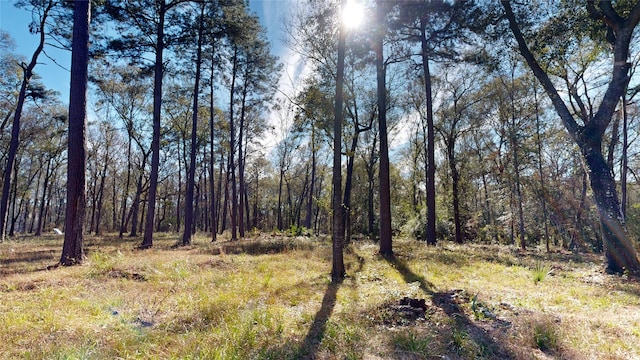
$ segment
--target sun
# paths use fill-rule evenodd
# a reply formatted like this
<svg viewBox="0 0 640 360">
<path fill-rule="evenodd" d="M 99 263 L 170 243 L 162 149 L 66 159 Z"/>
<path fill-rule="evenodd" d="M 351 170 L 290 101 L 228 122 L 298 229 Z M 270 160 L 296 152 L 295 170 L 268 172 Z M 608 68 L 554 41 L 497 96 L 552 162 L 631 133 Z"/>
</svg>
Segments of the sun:
<svg viewBox="0 0 640 360">
<path fill-rule="evenodd" d="M 347 0 L 347 1 L 342 10 L 342 18 L 344 25 L 349 28 L 355 28 L 359 26 L 363 19 L 363 8 L 361 4 L 355 0 Z"/>
</svg>

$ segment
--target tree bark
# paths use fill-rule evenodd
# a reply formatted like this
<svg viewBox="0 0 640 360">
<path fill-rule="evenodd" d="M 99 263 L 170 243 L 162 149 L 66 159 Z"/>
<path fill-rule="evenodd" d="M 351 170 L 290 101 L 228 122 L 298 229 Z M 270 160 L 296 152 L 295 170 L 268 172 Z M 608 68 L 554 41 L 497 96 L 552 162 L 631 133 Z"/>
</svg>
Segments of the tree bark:
<svg viewBox="0 0 640 360">
<path fill-rule="evenodd" d="M 84 253 L 83 234 L 86 200 L 85 189 L 86 149 L 86 114 L 89 50 L 90 1 L 75 1 L 74 6 L 74 19 L 72 53 L 70 91 L 69 116 L 68 149 L 67 194 L 65 221 L 65 233 L 62 253 L 60 261 L 60 265 L 72 265 L 82 263 L 85 257 Z"/>
<path fill-rule="evenodd" d="M 284 177 L 284 160 L 281 160 L 280 167 L 280 172 L 278 190 L 277 214 L 277 229 L 281 231 L 283 229 L 282 206 L 282 196 Z M 283 155 L 283 157 L 285 156 L 287 155 Z"/>
<path fill-rule="evenodd" d="M 97 210 L 95 227 L 94 231 L 95 235 L 101 235 L 101 229 L 100 224 L 102 215 L 104 195 L 104 189 L 106 180 L 106 176 L 109 162 L 109 142 L 107 142 L 105 151 L 106 151 L 104 162 L 101 174 L 100 183 L 98 190 L 99 191 L 98 196 Z"/>
<path fill-rule="evenodd" d="M 509 138 L 511 147 L 513 163 L 515 199 L 518 213 L 518 226 L 521 250 L 526 250 L 526 245 L 524 221 L 523 208 L 523 197 L 521 187 L 520 172 L 519 147 L 517 135 L 515 96 L 514 94 L 516 90 L 514 81 L 515 73 L 514 75 L 515 68 L 513 68 L 511 75 L 511 91 L 509 91 L 511 116 L 510 115 L 511 122 L 509 132 Z"/>
</svg>

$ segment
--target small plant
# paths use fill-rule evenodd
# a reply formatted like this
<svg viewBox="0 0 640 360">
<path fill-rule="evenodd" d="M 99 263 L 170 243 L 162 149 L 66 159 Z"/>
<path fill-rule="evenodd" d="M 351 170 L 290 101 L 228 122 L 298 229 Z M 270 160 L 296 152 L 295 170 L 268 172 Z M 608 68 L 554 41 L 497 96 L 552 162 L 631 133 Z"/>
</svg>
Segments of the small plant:
<svg viewBox="0 0 640 360">
<path fill-rule="evenodd" d="M 543 322 L 541 323 L 536 323 L 533 328 L 533 335 L 535 344 L 540 350 L 545 351 L 553 350 L 557 347 L 558 343 L 558 336 L 552 324 L 548 322 Z"/>
<path fill-rule="evenodd" d="M 540 261 L 537 261 L 534 266 L 533 269 L 533 280 L 535 284 L 544 280 L 546 276 L 550 274 L 551 270 L 551 268 L 546 264 Z"/>
<path fill-rule="evenodd" d="M 405 333 L 399 333 L 393 336 L 392 341 L 396 350 L 411 353 L 417 355 L 427 356 L 429 350 L 432 345 L 432 339 L 428 337 L 425 337 L 410 331 Z"/>
<path fill-rule="evenodd" d="M 471 309 L 474 314 L 476 320 L 490 319 L 494 319 L 497 317 L 488 306 L 482 302 L 478 300 L 477 293 L 471 300 Z"/>
<path fill-rule="evenodd" d="M 88 257 L 90 266 L 87 276 L 90 278 L 105 275 L 116 270 L 117 266 L 122 260 L 124 256 L 119 250 L 114 254 L 109 254 L 99 251 L 95 251 L 90 253 Z"/>
</svg>

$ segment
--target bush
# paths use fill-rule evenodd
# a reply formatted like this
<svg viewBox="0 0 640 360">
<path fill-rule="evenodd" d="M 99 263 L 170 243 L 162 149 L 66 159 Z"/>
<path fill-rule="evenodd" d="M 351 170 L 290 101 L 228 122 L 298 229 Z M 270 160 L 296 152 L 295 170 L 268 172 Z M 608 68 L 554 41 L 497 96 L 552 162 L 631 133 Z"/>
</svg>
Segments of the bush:
<svg viewBox="0 0 640 360">
<path fill-rule="evenodd" d="M 425 240 L 425 226 L 426 228 L 424 212 L 420 212 L 422 213 L 411 218 L 402 226 L 400 230 L 403 235 L 409 237 L 419 240 Z"/>
</svg>

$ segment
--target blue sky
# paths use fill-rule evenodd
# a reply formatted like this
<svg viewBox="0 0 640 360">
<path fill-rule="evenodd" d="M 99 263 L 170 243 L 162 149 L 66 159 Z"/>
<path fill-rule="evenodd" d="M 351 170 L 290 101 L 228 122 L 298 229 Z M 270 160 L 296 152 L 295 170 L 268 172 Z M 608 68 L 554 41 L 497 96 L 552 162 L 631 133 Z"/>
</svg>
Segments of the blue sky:
<svg viewBox="0 0 640 360">
<path fill-rule="evenodd" d="M 0 0 L 0 29 L 9 32 L 15 40 L 16 46 L 15 53 L 30 59 L 39 41 L 38 36 L 29 33 L 28 26 L 31 21 L 31 13 L 23 9 L 19 9 L 14 6 L 14 1 L 8 0 Z M 35 72 L 42 77 L 42 82 L 49 88 L 59 91 L 63 102 L 68 102 L 68 91 L 70 76 L 67 70 L 70 66 L 70 52 L 57 49 L 47 45 L 44 50 L 51 59 L 43 54 L 39 57 Z M 268 36 L 272 44 L 272 52 L 276 55 L 286 58 L 288 52 L 281 41 L 282 37 L 281 25 L 284 17 L 295 0 L 251 0 L 250 4 L 251 8 L 259 17 L 263 26 L 267 29 Z"/>
<path fill-rule="evenodd" d="M 15 53 L 24 56 L 28 61 L 31 57 L 37 46 L 39 39 L 38 35 L 30 34 L 28 30 L 28 26 L 31 21 L 31 13 L 23 9 L 19 9 L 14 6 L 14 1 L 8 0 L 0 0 L 0 29 L 9 32 L 15 41 L 16 46 Z M 36 65 L 35 72 L 42 77 L 42 82 L 49 88 L 59 91 L 64 102 L 68 102 L 68 90 L 70 79 L 68 68 L 70 67 L 70 52 L 53 48 L 49 46 L 44 48 L 44 52 L 53 59 L 46 58 L 45 54 L 41 54 L 38 59 L 38 64 Z"/>
</svg>

